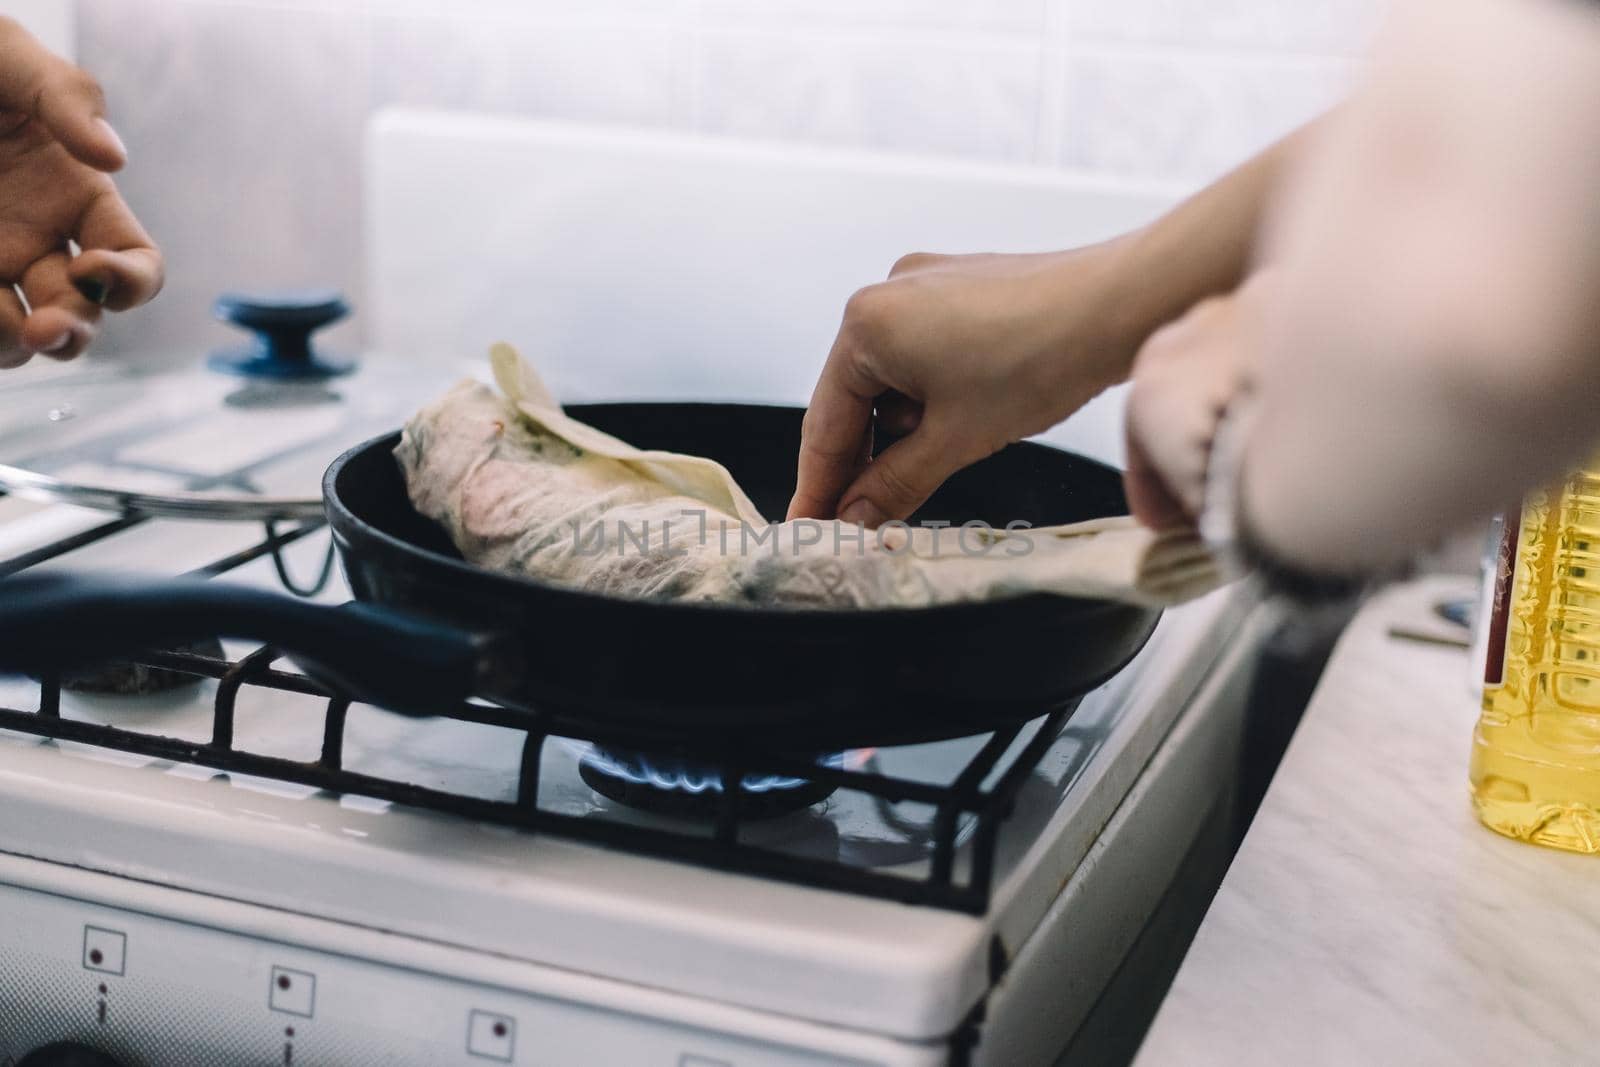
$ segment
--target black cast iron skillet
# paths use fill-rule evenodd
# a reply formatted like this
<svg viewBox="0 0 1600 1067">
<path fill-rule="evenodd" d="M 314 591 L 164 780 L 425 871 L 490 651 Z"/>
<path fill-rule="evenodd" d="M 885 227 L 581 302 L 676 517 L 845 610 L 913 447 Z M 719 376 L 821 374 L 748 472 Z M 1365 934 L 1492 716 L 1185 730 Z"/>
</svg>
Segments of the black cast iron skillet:
<svg viewBox="0 0 1600 1067">
<path fill-rule="evenodd" d="M 325 505 L 335 544 L 358 604 L 337 609 L 216 582 L 152 582 L 23 575 L 0 583 L 0 668 L 40 668 L 215 634 L 270 642 L 314 674 L 360 699 L 412 714 L 438 713 L 474 694 L 545 717 L 544 729 L 565 719 L 656 734 L 664 745 L 759 746 L 818 752 L 964 735 L 1032 719 L 1111 678 L 1143 646 L 1159 613 L 1123 603 L 1045 595 L 929 608 L 841 612 L 616 599 L 485 570 L 463 562 L 441 529 L 411 509 L 393 453 L 396 433 L 360 445 L 333 462 L 324 479 Z M 642 403 L 572 406 L 573 416 L 640 446 L 711 456 L 727 466 L 766 516 L 781 515 L 793 488 L 801 410 L 751 405 Z M 914 520 L 1060 523 L 1124 513 L 1119 472 L 1079 456 L 1035 444 L 1018 444 L 952 477 Z"/>
</svg>

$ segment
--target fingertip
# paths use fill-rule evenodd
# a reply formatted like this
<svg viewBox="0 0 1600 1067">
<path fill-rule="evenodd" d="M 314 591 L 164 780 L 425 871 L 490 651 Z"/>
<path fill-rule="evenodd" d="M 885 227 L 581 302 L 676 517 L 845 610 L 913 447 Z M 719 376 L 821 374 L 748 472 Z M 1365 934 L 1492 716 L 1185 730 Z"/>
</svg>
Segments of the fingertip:
<svg viewBox="0 0 1600 1067">
<path fill-rule="evenodd" d="M 107 174 L 113 174 L 123 169 L 127 162 L 126 148 L 104 120 L 94 120 L 87 129 L 74 128 L 53 130 L 57 140 L 81 163 Z M 104 126 L 104 132 L 100 131 L 99 126 Z"/>
<path fill-rule="evenodd" d="M 865 467 L 854 481 L 843 489 L 839 499 L 845 504 L 841 518 L 874 527 L 886 521 L 906 518 L 924 504 L 949 475 L 981 457 L 950 433 L 944 420 L 924 420 L 916 432 L 891 444 Z"/>
<path fill-rule="evenodd" d="M 789 506 L 790 518 L 812 518 L 822 520 L 832 518 L 843 491 L 859 474 L 864 465 L 863 448 L 860 443 L 824 449 L 814 437 L 802 441 L 798 464 L 797 487 Z"/>
<path fill-rule="evenodd" d="M 862 498 L 854 501 L 845 507 L 840 514 L 841 521 L 869 529 L 876 529 L 889 519 L 884 511 L 869 499 Z"/>
<path fill-rule="evenodd" d="M 1159 532 L 1171 528 L 1191 525 L 1192 518 L 1182 504 L 1165 486 L 1152 476 L 1128 478 L 1125 483 L 1125 490 L 1131 515 L 1142 525 L 1153 531 Z"/>
<path fill-rule="evenodd" d="M 823 500 L 804 491 L 797 491 L 788 505 L 785 521 L 793 521 L 799 519 L 827 520 L 833 517 L 834 509 Z"/>
<path fill-rule="evenodd" d="M 158 253 L 153 249 L 114 251 L 102 249 L 86 249 L 68 266 L 68 274 L 75 288 L 88 301 L 113 311 L 125 311 L 148 302 L 160 292 L 164 281 L 164 270 Z"/>
<path fill-rule="evenodd" d="M 878 420 L 878 427 L 885 433 L 895 437 L 903 437 L 915 432 L 920 422 L 920 412 L 905 410 L 898 410 L 891 413 L 881 415 Z"/>
<path fill-rule="evenodd" d="M 73 284 L 78 293 L 86 300 L 95 305 L 100 306 L 104 305 L 110 292 L 110 287 L 108 283 L 99 277 L 86 277 L 74 280 Z"/>
<path fill-rule="evenodd" d="M 96 117 L 91 124 L 96 136 L 96 141 L 105 165 L 101 169 L 114 172 L 123 168 L 127 164 L 128 154 L 125 143 L 112 125 L 103 117 Z"/>
<path fill-rule="evenodd" d="M 104 116 L 105 98 L 99 84 L 85 72 L 52 56 L 53 73 L 47 79 L 37 99 L 36 116 L 55 138 L 79 161 L 104 172 L 114 172 L 124 166 L 127 160 L 127 149 L 119 134 Z"/>
<path fill-rule="evenodd" d="M 90 345 L 95 333 L 93 325 L 56 307 L 48 307 L 33 313 L 25 320 L 21 334 L 22 345 L 31 354 L 36 353 L 56 359 L 70 359 L 82 353 Z"/>
</svg>

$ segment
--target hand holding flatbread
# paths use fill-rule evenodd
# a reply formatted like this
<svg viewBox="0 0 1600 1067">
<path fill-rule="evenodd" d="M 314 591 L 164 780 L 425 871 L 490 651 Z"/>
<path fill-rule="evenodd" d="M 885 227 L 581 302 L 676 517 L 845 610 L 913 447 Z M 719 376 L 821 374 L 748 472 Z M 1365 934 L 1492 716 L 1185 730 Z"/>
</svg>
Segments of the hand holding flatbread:
<svg viewBox="0 0 1600 1067">
<path fill-rule="evenodd" d="M 1125 516 L 1064 526 L 1021 529 L 888 527 L 878 532 L 834 521 L 767 522 L 724 467 L 707 458 L 639 449 L 566 416 L 530 366 L 508 346 L 497 344 L 490 357 L 501 394 L 476 381 L 464 381 L 411 420 L 396 451 L 414 507 L 444 526 L 464 558 L 480 566 L 615 596 L 829 609 L 907 608 L 1045 592 L 1162 605 L 1196 597 L 1221 583 L 1220 570 L 1191 529 L 1151 532 Z"/>
</svg>

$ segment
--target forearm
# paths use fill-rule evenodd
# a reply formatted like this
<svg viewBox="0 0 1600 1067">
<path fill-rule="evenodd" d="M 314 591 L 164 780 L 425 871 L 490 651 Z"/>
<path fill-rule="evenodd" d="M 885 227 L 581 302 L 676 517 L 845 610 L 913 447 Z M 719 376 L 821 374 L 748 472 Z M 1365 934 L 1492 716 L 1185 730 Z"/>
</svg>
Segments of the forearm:
<svg viewBox="0 0 1600 1067">
<path fill-rule="evenodd" d="M 1424 0 L 1396 20 L 1369 85 L 1356 95 L 1309 159 L 1305 179 L 1290 192 L 1267 250 L 1283 284 L 1266 323 L 1253 426 L 1244 449 L 1240 491 L 1246 524 L 1271 553 L 1306 569 L 1348 572 L 1399 559 L 1473 518 L 1514 504 L 1526 489 L 1585 459 L 1600 436 L 1594 408 L 1600 385 L 1600 218 L 1600 19 L 1593 12 L 1547 0 L 1453 0 L 1449 5 Z"/>
<path fill-rule="evenodd" d="M 1205 298 L 1234 291 L 1247 275 L 1269 204 L 1289 170 L 1328 121 L 1325 116 L 1303 126 L 1186 200 L 1150 224 L 1106 245 L 1112 266 L 1102 309 L 1108 320 L 1103 332 L 1112 339 L 1125 378 L 1140 347 L 1157 329 L 1178 318 Z"/>
<path fill-rule="evenodd" d="M 1517 505 L 1526 491 L 1586 461 L 1599 445 L 1592 398 L 1600 395 L 1600 378 L 1562 352 L 1511 347 L 1468 354 L 1432 339 L 1400 344 L 1358 327 L 1321 336 L 1327 348 L 1305 343 L 1302 359 L 1289 366 L 1268 366 L 1258 382 L 1251 431 L 1237 478 L 1243 521 L 1260 548 L 1302 571 L 1350 575 L 1372 571 L 1403 560 L 1469 522 Z M 1488 366 L 1495 362 L 1527 371 L 1519 382 Z"/>
</svg>

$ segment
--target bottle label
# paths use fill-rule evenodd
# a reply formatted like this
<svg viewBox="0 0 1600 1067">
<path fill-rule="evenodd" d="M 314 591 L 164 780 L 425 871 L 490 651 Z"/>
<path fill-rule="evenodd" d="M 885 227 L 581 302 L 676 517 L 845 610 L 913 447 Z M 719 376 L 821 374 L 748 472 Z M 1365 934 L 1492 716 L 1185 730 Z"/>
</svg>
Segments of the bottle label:
<svg viewBox="0 0 1600 1067">
<path fill-rule="evenodd" d="M 1487 618 L 1484 684 L 1487 689 L 1503 685 L 1510 610 L 1514 591 L 1517 554 L 1521 524 L 1521 505 L 1505 513 L 1499 542 L 1494 562 L 1494 572 L 1490 578 L 1492 591 Z"/>
</svg>

